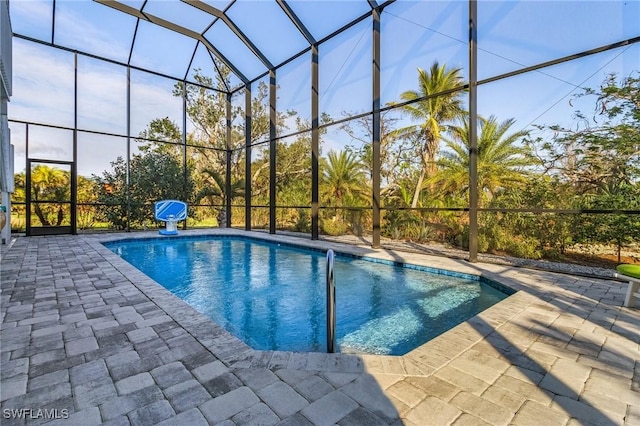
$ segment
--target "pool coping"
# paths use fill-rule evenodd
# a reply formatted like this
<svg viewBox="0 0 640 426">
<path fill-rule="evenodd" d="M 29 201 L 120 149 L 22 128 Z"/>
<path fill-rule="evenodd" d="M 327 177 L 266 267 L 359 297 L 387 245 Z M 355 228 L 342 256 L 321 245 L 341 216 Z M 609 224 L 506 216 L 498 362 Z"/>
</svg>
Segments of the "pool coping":
<svg viewBox="0 0 640 426">
<path fill-rule="evenodd" d="M 515 279 L 501 275 L 504 266 L 468 262 L 463 260 L 360 246 L 321 240 L 312 240 L 290 236 L 278 235 L 227 228 L 223 229 L 189 230 L 180 232 L 180 236 L 238 236 L 272 242 L 279 242 L 316 250 L 331 250 L 388 261 L 409 263 L 425 267 L 449 270 L 484 277 L 512 289 L 515 293 L 448 331 L 403 355 L 383 355 L 335 353 L 276 351 L 266 351 L 254 349 L 199 312 L 158 283 L 106 247 L 103 243 L 121 240 L 157 238 L 162 236 L 152 232 L 84 235 L 87 242 L 126 278 L 189 333 L 197 339 L 229 368 L 286 368 L 316 372 L 326 372 L 386 374 L 409 376 L 429 376 L 514 317 L 536 302 L 537 298 L 523 291 L 527 286 Z"/>
</svg>

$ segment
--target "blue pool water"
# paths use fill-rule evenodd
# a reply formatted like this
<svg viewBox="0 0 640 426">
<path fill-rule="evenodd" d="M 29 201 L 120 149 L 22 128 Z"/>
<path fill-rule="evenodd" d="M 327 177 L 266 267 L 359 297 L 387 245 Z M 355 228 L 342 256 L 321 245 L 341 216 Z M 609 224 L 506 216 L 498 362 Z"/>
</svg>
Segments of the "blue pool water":
<svg viewBox="0 0 640 426">
<path fill-rule="evenodd" d="M 205 315 L 254 348 L 259 350 L 326 351 L 326 255 L 322 252 L 240 237 L 179 237 L 116 241 L 104 244 L 110 249 Z M 507 294 L 473 276 L 461 274 L 457 277 L 427 272 L 416 267 L 402 267 L 337 253 L 335 262 L 337 351 L 347 352 L 402 355 L 505 298 Z"/>
</svg>

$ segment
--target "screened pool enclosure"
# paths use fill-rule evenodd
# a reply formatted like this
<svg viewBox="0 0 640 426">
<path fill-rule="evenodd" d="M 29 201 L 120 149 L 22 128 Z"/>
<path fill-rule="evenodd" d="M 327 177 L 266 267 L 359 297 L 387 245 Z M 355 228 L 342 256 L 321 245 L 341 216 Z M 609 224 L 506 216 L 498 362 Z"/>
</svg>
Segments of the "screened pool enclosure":
<svg viewBox="0 0 640 426">
<path fill-rule="evenodd" d="M 3 83 L 3 205 L 9 208 L 11 232 L 35 235 L 157 228 L 152 206 L 159 199 L 187 201 L 190 213 L 184 227 L 233 227 L 271 232 L 296 231 L 315 239 L 325 236 L 356 236 L 376 248 L 393 239 L 465 249 L 471 261 L 482 253 L 588 262 L 603 254 L 618 262 L 640 263 L 640 1 L 330 1 L 156 0 L 86 1 L 44 0 L 3 2 Z"/>
</svg>

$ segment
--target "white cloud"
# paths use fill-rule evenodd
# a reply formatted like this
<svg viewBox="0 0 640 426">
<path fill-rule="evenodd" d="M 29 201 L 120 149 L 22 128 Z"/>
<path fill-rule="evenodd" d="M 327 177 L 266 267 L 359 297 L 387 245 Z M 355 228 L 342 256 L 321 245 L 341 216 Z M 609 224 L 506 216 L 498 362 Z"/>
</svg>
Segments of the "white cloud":
<svg viewBox="0 0 640 426">
<path fill-rule="evenodd" d="M 54 124 L 65 126 L 73 126 L 73 56 L 67 53 L 57 51 L 28 42 L 14 41 L 13 56 L 13 94 L 9 107 L 9 118 Z"/>
<path fill-rule="evenodd" d="M 116 12 L 105 6 L 92 2 L 84 2 L 68 1 L 60 3 L 56 10 L 56 43 L 79 49 L 86 52 L 90 52 L 104 57 L 124 61 L 128 57 L 135 19 L 124 14 Z"/>
<path fill-rule="evenodd" d="M 14 43 L 13 65 L 14 69 L 14 94 L 8 106 L 9 119 L 73 128 L 74 124 L 74 65 L 73 54 L 17 39 Z M 122 134 L 126 134 L 126 68 L 80 57 L 78 83 L 78 125 L 80 129 Z M 182 122 L 182 101 L 172 95 L 173 81 L 139 72 L 132 72 L 131 95 L 131 134 L 135 137 L 155 118 L 168 117 L 180 126 Z M 109 168 L 109 164 L 122 150 L 118 148 L 120 139 L 108 138 L 100 140 L 83 136 L 79 141 L 91 139 L 86 146 L 79 146 L 79 174 L 98 173 Z M 53 131 L 35 141 L 30 134 L 30 151 L 42 159 L 66 160 L 71 159 L 71 145 L 65 132 Z M 16 142 L 16 171 L 23 169 L 24 161 L 24 126 L 12 123 L 10 127 L 15 128 L 13 137 Z"/>
</svg>

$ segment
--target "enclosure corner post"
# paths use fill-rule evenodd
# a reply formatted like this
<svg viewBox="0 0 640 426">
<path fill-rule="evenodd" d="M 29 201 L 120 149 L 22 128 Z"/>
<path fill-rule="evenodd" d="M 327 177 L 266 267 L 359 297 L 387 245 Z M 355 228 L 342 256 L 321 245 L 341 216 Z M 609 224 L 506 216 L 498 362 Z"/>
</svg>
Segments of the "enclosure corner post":
<svg viewBox="0 0 640 426">
<path fill-rule="evenodd" d="M 318 57 L 318 47 L 316 43 L 312 47 L 311 78 L 311 105 L 312 117 L 311 150 L 311 170 L 312 174 L 311 179 L 311 239 L 316 241 L 319 237 L 319 103 L 318 88 L 319 84 Z"/>
<path fill-rule="evenodd" d="M 469 178 L 469 262 L 477 262 L 478 250 L 478 179 L 477 162 L 478 158 L 477 143 L 477 0 L 470 0 L 469 3 Z"/>
<path fill-rule="evenodd" d="M 252 222 L 252 213 L 251 209 L 252 203 L 252 148 L 251 144 L 252 134 L 252 119 L 251 96 L 251 84 L 247 84 L 245 87 L 245 230 L 250 231 Z"/>
<path fill-rule="evenodd" d="M 372 166 L 372 224 L 373 228 L 372 243 L 372 248 L 378 248 L 381 246 L 380 241 L 380 224 L 381 220 L 380 215 L 381 206 L 380 193 L 380 178 L 381 160 L 380 156 L 381 142 L 380 96 L 380 11 L 374 8 L 372 12 L 373 20 L 373 41 L 372 64 L 372 79 L 373 83 L 372 92 L 373 105 L 372 106 L 373 114 L 372 118 L 373 122 L 372 149 L 373 153 Z"/>
<path fill-rule="evenodd" d="M 232 196 L 233 198 L 232 189 L 232 154 L 232 109 L 231 94 L 227 92 L 226 103 L 226 145 L 225 154 L 226 152 L 225 161 L 225 195 L 224 200 L 225 222 L 224 226 L 227 228 L 231 228 L 232 218 Z"/>
<path fill-rule="evenodd" d="M 77 173 L 78 151 L 78 52 L 74 52 L 74 123 L 73 134 L 72 161 L 70 173 L 71 182 L 70 189 L 70 215 L 71 235 L 77 235 L 77 194 L 78 190 Z"/>
<path fill-rule="evenodd" d="M 186 79 L 182 81 L 182 140 L 182 144 L 183 176 L 183 194 L 182 201 L 188 202 L 188 187 L 189 171 L 187 165 L 187 116 L 188 102 L 187 83 Z M 187 220 L 184 220 L 182 227 L 183 231 L 187 229 Z"/>
<path fill-rule="evenodd" d="M 277 118 L 276 103 L 276 73 L 274 68 L 269 71 L 270 80 L 269 89 L 269 98 L 270 106 L 269 113 L 270 123 L 269 127 L 270 153 L 270 176 L 269 199 L 269 234 L 276 234 L 276 180 L 277 176 L 276 169 L 277 166 L 276 161 L 276 151 L 277 147 L 276 140 L 276 122 Z"/>
</svg>

